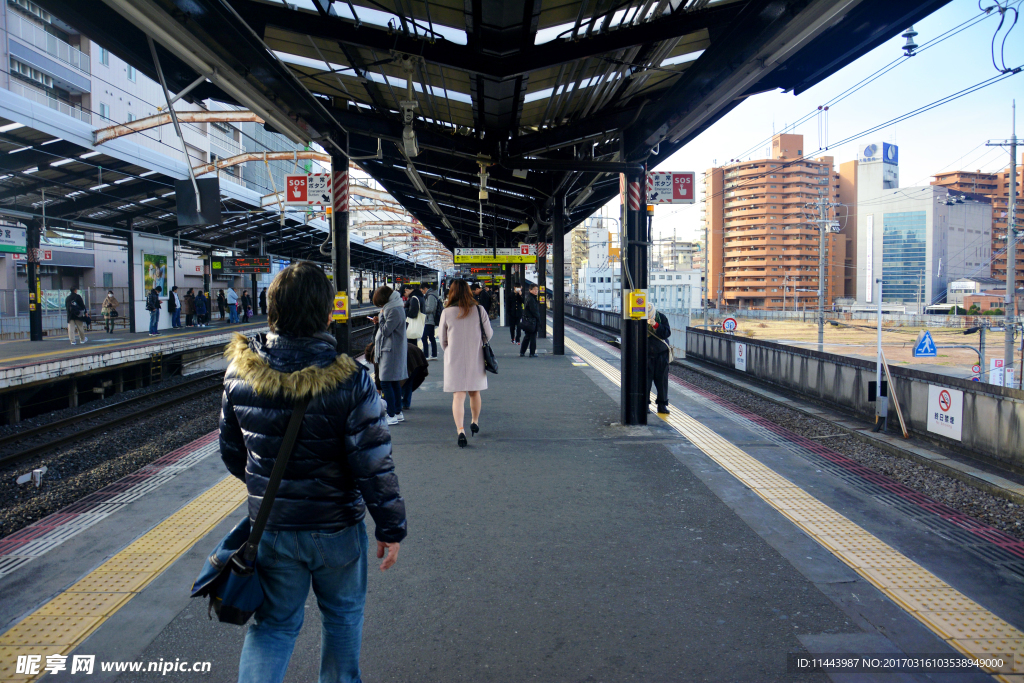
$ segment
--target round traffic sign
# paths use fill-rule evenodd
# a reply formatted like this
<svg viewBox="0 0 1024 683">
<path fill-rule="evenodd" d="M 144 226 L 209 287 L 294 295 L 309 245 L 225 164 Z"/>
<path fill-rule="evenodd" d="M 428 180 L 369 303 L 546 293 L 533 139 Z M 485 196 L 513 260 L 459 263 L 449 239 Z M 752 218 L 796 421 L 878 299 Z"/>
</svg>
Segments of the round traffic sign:
<svg viewBox="0 0 1024 683">
<path fill-rule="evenodd" d="M 975 376 L 971 378 L 971 380 L 976 382 L 980 382 L 980 377 L 976 376 Z"/>
<path fill-rule="evenodd" d="M 981 372 L 981 366 L 978 364 L 972 365 L 972 369 L 973 373 L 978 374 Z"/>
<path fill-rule="evenodd" d="M 951 407 L 951 396 L 948 390 L 942 390 L 939 395 L 939 405 L 940 409 L 944 412 L 948 412 Z"/>
<path fill-rule="evenodd" d="M 731 332 L 736 330 L 737 326 L 737 321 L 733 318 L 726 318 L 722 324 L 724 330 Z"/>
</svg>

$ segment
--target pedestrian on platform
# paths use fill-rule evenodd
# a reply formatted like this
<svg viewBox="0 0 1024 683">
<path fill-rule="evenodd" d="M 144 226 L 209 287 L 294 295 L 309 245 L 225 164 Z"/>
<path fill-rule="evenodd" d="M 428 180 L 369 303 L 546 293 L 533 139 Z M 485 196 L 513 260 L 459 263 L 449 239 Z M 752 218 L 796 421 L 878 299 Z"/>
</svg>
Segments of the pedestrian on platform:
<svg viewBox="0 0 1024 683">
<path fill-rule="evenodd" d="M 224 321 L 225 317 L 225 313 L 227 305 L 225 290 L 221 289 L 218 294 L 217 299 L 217 304 L 220 316 L 220 321 Z"/>
<path fill-rule="evenodd" d="M 193 327 L 195 324 L 195 317 L 196 313 L 194 288 L 189 288 L 183 298 L 183 307 L 186 319 L 185 327 Z"/>
<path fill-rule="evenodd" d="M 114 332 L 114 321 L 119 315 L 117 309 L 119 303 L 112 290 L 109 290 L 101 305 L 101 311 L 104 319 L 105 331 L 109 334 Z"/>
<path fill-rule="evenodd" d="M 523 315 L 523 306 L 524 302 L 521 285 L 513 288 L 508 306 L 511 342 L 519 345 L 521 332 L 520 322 Z"/>
<path fill-rule="evenodd" d="M 441 302 L 436 292 L 431 288 L 429 283 L 423 283 L 420 287 L 422 298 L 422 310 L 426 317 L 422 339 L 423 351 L 427 360 L 437 360 L 437 344 L 435 334 L 436 327 L 441 311 Z"/>
<path fill-rule="evenodd" d="M 475 435 L 479 430 L 479 420 L 482 407 L 481 392 L 489 387 L 484 367 L 483 342 L 492 339 L 493 331 L 486 309 L 475 300 L 467 283 L 462 280 L 455 280 L 451 286 L 445 308 L 441 315 L 439 331 L 440 344 L 444 352 L 444 372 L 443 391 L 453 394 L 452 413 L 458 433 L 458 446 L 464 448 L 467 444 L 464 425 L 465 401 L 469 395 L 471 414 L 471 433 Z"/>
<path fill-rule="evenodd" d="M 259 292 L 259 303 L 261 314 L 265 316 L 267 312 L 266 288 L 265 288 Z"/>
<path fill-rule="evenodd" d="M 238 313 L 237 309 L 239 300 L 237 293 L 233 289 L 233 287 L 229 287 L 226 291 L 226 300 L 228 311 L 230 324 L 237 324 L 239 321 Z"/>
<path fill-rule="evenodd" d="M 196 294 L 195 300 L 196 316 L 196 323 L 198 327 L 206 327 L 207 322 L 208 306 L 207 299 L 204 290 L 200 289 Z"/>
<path fill-rule="evenodd" d="M 657 388 L 656 407 L 658 413 L 669 414 L 668 403 L 668 375 L 670 360 L 670 347 L 668 342 L 671 332 L 670 324 L 666 316 L 649 305 L 647 324 L 647 355 L 648 397 L 650 393 L 652 384 Z"/>
<path fill-rule="evenodd" d="M 427 360 L 424 354 L 415 343 L 407 342 L 407 367 L 408 375 L 407 379 L 401 382 L 402 402 L 403 411 L 411 407 L 412 394 L 422 383 L 429 373 Z M 376 388 L 383 393 L 383 387 L 380 381 L 379 372 L 379 364 L 373 362 L 374 354 L 374 342 L 370 342 L 364 350 L 364 358 L 373 365 Z"/>
<path fill-rule="evenodd" d="M 376 326 L 374 337 L 374 353 L 373 362 L 378 364 L 380 380 L 384 390 L 384 398 L 387 405 L 387 422 L 390 426 L 405 420 L 401 405 L 401 382 L 408 378 L 407 355 L 406 316 L 400 292 L 396 291 L 385 285 L 377 289 L 374 293 L 372 301 L 374 305 L 380 307 L 380 313 L 372 319 Z"/>
<path fill-rule="evenodd" d="M 160 296 L 162 288 L 158 286 L 151 290 L 147 297 L 146 306 L 146 310 L 150 312 L 149 336 L 158 336 L 158 326 L 160 310 Z"/>
<path fill-rule="evenodd" d="M 531 359 L 536 357 L 536 343 L 537 335 L 541 321 L 538 299 L 539 286 L 531 283 L 524 298 L 523 315 L 520 324 L 523 334 L 520 350 L 520 358 L 524 357 L 528 348 Z"/>
<path fill-rule="evenodd" d="M 483 288 L 479 283 L 474 282 L 471 287 L 471 293 L 475 300 L 482 306 L 483 306 L 489 317 L 492 303 L 490 294 L 487 288 Z"/>
<path fill-rule="evenodd" d="M 220 454 L 229 472 L 247 485 L 249 518 L 256 519 L 296 400 L 309 398 L 295 448 L 286 468 L 258 548 L 257 570 L 264 598 L 245 634 L 237 678 L 240 683 L 280 683 L 285 677 L 296 640 L 302 628 L 311 583 L 320 613 L 321 633 L 319 682 L 360 682 L 359 660 L 367 586 L 368 542 L 364 520 L 367 510 L 373 518 L 381 571 L 393 567 L 407 532 L 405 508 L 391 454 L 391 437 L 368 370 L 337 349 L 335 339 L 327 333 L 335 291 L 321 268 L 310 263 L 297 263 L 280 272 L 268 290 L 269 333 L 250 340 L 236 333 L 225 354 L 230 364 L 225 376 L 220 423 Z"/>
<path fill-rule="evenodd" d="M 252 302 L 248 290 L 243 290 L 241 299 L 242 317 L 242 323 L 248 323 L 251 313 Z"/>
<path fill-rule="evenodd" d="M 167 306 L 172 320 L 172 328 L 176 329 L 181 327 L 180 314 L 181 316 L 181 302 L 177 293 L 178 287 L 176 286 L 172 286 L 168 298 Z"/>
<path fill-rule="evenodd" d="M 76 344 L 76 332 L 82 343 L 88 342 L 87 341 L 84 319 L 87 309 L 84 301 L 82 297 L 78 292 L 78 287 L 72 287 L 69 294 L 65 300 L 65 307 L 67 314 L 68 330 L 69 340 L 72 346 Z"/>
</svg>

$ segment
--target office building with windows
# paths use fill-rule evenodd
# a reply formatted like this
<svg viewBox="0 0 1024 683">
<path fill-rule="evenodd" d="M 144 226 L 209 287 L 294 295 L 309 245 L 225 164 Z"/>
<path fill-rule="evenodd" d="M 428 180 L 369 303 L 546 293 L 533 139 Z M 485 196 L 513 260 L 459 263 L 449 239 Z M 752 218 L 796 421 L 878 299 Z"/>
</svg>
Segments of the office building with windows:
<svg viewBox="0 0 1024 683">
<path fill-rule="evenodd" d="M 1007 261 L 1006 250 L 1007 244 L 1009 185 L 1011 169 L 1009 165 L 998 173 L 989 173 L 958 171 L 936 174 L 932 184 L 943 187 L 956 194 L 970 194 L 983 195 L 992 201 L 992 277 L 1002 282 L 1006 282 Z M 1016 188 L 1016 215 L 1018 230 L 1024 224 L 1024 164 L 1017 169 Z M 1024 283 L 1024 240 L 1018 239 L 1015 259 L 1016 283 Z"/>
<path fill-rule="evenodd" d="M 877 279 L 882 278 L 882 303 L 904 306 L 908 312 L 922 313 L 928 306 L 946 302 L 948 283 L 965 277 L 986 277 L 990 276 L 992 203 L 983 195 L 955 193 L 940 185 L 899 187 L 898 148 L 886 142 L 861 144 L 857 160 L 841 165 L 841 201 L 852 208 L 846 231 L 857 246 L 847 265 L 852 274 L 847 280 L 848 296 L 855 298 L 857 307 L 869 307 L 877 304 Z"/>
</svg>

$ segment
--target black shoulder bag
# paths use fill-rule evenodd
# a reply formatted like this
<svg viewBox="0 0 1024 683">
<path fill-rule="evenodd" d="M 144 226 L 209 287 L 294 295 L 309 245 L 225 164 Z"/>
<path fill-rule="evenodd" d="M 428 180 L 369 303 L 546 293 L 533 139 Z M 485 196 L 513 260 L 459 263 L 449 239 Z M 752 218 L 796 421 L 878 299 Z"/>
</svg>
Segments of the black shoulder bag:
<svg viewBox="0 0 1024 683">
<path fill-rule="evenodd" d="M 494 352 L 489 345 L 483 325 L 483 319 L 479 317 L 482 339 L 482 346 L 484 362 L 484 370 L 498 375 L 498 366 Z M 483 309 L 483 306 L 478 306 L 478 309 Z"/>
<path fill-rule="evenodd" d="M 211 610 L 217 613 L 219 621 L 239 625 L 245 625 L 265 599 L 257 572 L 257 550 L 288 461 L 295 447 L 300 427 L 310 399 L 306 397 L 297 401 L 290 419 L 255 522 L 250 526 L 248 513 L 219 544 L 207 559 L 201 572 L 192 587 L 191 598 L 209 596 Z"/>
</svg>

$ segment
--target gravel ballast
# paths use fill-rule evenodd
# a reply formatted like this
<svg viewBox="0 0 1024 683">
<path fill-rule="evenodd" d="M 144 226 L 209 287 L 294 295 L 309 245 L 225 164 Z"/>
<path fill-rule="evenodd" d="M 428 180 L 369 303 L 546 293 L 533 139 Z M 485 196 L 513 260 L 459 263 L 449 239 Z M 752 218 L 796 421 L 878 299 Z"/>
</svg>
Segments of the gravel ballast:
<svg viewBox="0 0 1024 683">
<path fill-rule="evenodd" d="M 213 391 L 135 421 L 113 427 L 108 431 L 60 449 L 15 463 L 0 469 L 0 539 L 141 468 L 156 459 L 209 433 L 217 427 L 221 397 L 219 391 Z M 45 465 L 48 469 L 38 490 L 30 484 L 17 486 L 15 476 Z"/>
</svg>

